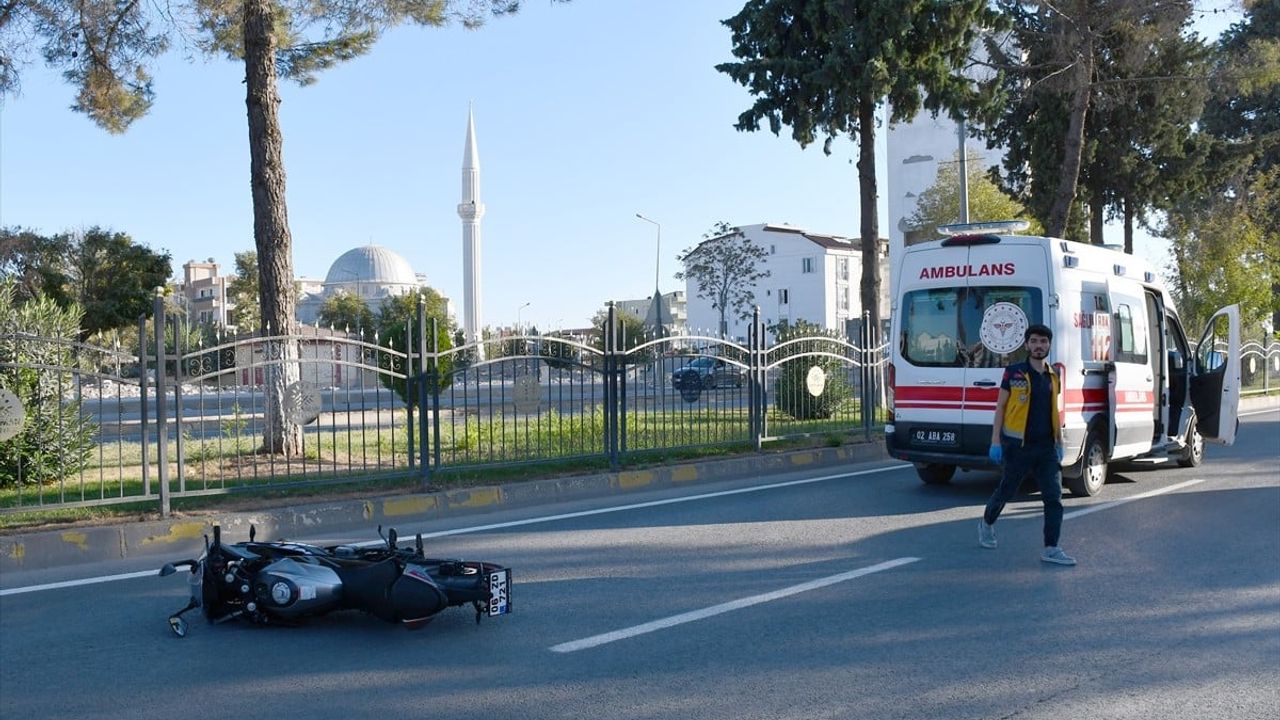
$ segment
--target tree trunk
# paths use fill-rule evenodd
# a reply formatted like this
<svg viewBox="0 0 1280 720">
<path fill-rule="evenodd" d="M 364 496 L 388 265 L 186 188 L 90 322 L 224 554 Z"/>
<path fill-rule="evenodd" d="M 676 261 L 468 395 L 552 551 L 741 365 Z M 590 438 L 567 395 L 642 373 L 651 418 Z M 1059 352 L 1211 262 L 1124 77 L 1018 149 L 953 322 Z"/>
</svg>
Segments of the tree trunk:
<svg viewBox="0 0 1280 720">
<path fill-rule="evenodd" d="M 1081 40 L 1083 46 L 1077 58 L 1068 130 L 1065 138 L 1063 163 L 1057 192 L 1049 216 L 1047 234 L 1053 237 L 1065 237 L 1071 206 L 1075 199 L 1083 152 L 1085 122 L 1091 96 L 1092 56 L 1091 42 L 1086 38 Z"/>
<path fill-rule="evenodd" d="M 1104 233 L 1105 203 L 1101 191 L 1090 194 L 1089 199 L 1089 220 L 1090 230 L 1089 235 L 1091 244 L 1100 246 L 1105 244 Z"/>
<path fill-rule="evenodd" d="M 272 22 L 272 3 L 268 0 L 246 0 L 244 8 L 244 49 L 247 114 L 248 118 L 255 242 L 258 256 L 259 298 L 263 331 L 265 371 L 264 386 L 266 412 L 262 451 L 292 456 L 300 454 L 302 447 L 302 428 L 285 417 L 287 391 L 299 378 L 297 345 L 293 338 L 295 304 L 290 233 L 288 226 L 281 133 L 278 114 L 279 98 L 275 57 L 276 43 Z"/>
<path fill-rule="evenodd" d="M 880 240 L 878 231 L 877 186 L 875 171 L 875 99 L 868 94 L 864 94 L 860 101 L 859 114 L 859 158 L 857 163 L 860 193 L 860 233 L 862 248 L 861 302 L 863 312 L 868 314 L 870 325 L 874 333 L 872 337 L 879 337 L 880 319 L 879 301 L 881 286 L 880 263 Z"/>
<path fill-rule="evenodd" d="M 1133 219 L 1133 204 L 1131 198 L 1126 195 L 1123 200 L 1124 226 L 1124 249 L 1125 253 L 1132 255 L 1134 250 L 1133 245 L 1134 228 Z"/>
</svg>

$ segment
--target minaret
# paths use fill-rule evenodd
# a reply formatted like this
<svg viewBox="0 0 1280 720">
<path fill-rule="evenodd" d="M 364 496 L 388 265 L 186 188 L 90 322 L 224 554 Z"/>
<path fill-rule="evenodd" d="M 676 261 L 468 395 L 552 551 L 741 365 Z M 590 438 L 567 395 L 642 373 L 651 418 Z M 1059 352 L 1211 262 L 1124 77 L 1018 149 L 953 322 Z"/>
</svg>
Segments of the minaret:
<svg viewBox="0 0 1280 720">
<path fill-rule="evenodd" d="M 481 222 L 485 209 L 480 197 L 480 168 L 475 138 L 473 115 L 469 108 L 468 121 L 462 169 L 462 190 L 458 213 L 462 220 L 463 238 L 464 314 L 464 334 L 466 343 L 479 343 L 482 339 L 481 285 L 482 257 Z M 483 346 L 477 345 L 477 359 L 484 359 Z"/>
</svg>

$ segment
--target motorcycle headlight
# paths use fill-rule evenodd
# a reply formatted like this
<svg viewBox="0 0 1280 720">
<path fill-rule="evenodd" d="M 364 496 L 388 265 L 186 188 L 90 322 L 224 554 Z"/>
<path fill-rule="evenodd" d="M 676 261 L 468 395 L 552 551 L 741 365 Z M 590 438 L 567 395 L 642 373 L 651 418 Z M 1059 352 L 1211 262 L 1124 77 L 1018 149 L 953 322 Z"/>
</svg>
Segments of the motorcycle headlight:
<svg viewBox="0 0 1280 720">
<path fill-rule="evenodd" d="M 292 599 L 292 590 L 289 584 L 283 581 L 278 581 L 271 586 L 271 596 L 273 601 L 278 605 L 287 605 Z"/>
</svg>

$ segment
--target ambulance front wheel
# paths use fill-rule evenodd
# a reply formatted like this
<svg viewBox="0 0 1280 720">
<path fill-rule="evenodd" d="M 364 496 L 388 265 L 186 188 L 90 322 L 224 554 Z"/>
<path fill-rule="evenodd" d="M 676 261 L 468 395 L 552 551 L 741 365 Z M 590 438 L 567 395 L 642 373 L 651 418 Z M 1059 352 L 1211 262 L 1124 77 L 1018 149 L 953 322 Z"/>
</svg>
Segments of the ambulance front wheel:
<svg viewBox="0 0 1280 720">
<path fill-rule="evenodd" d="M 1094 496 L 1100 493 L 1105 484 L 1108 471 L 1106 448 L 1097 429 L 1088 431 L 1079 466 L 1064 469 L 1064 478 L 1066 486 L 1076 496 Z"/>
<path fill-rule="evenodd" d="M 945 484 L 949 483 L 955 473 L 956 467 L 952 465 L 929 463 L 916 463 L 915 468 L 921 480 L 926 484 L 935 485 Z"/>
</svg>

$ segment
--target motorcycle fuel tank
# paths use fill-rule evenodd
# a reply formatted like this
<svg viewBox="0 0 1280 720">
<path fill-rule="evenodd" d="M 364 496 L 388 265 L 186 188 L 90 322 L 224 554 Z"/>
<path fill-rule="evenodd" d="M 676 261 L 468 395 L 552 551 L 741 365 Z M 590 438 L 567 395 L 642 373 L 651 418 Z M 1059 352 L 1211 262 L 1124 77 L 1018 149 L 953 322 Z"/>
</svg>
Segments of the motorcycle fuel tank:
<svg viewBox="0 0 1280 720">
<path fill-rule="evenodd" d="M 328 567 L 300 562 L 290 558 L 283 558 L 272 563 L 260 571 L 254 583 L 254 593 L 261 608 L 271 614 L 290 618 L 319 613 L 333 609 L 341 603 L 342 583 L 338 575 Z"/>
</svg>

